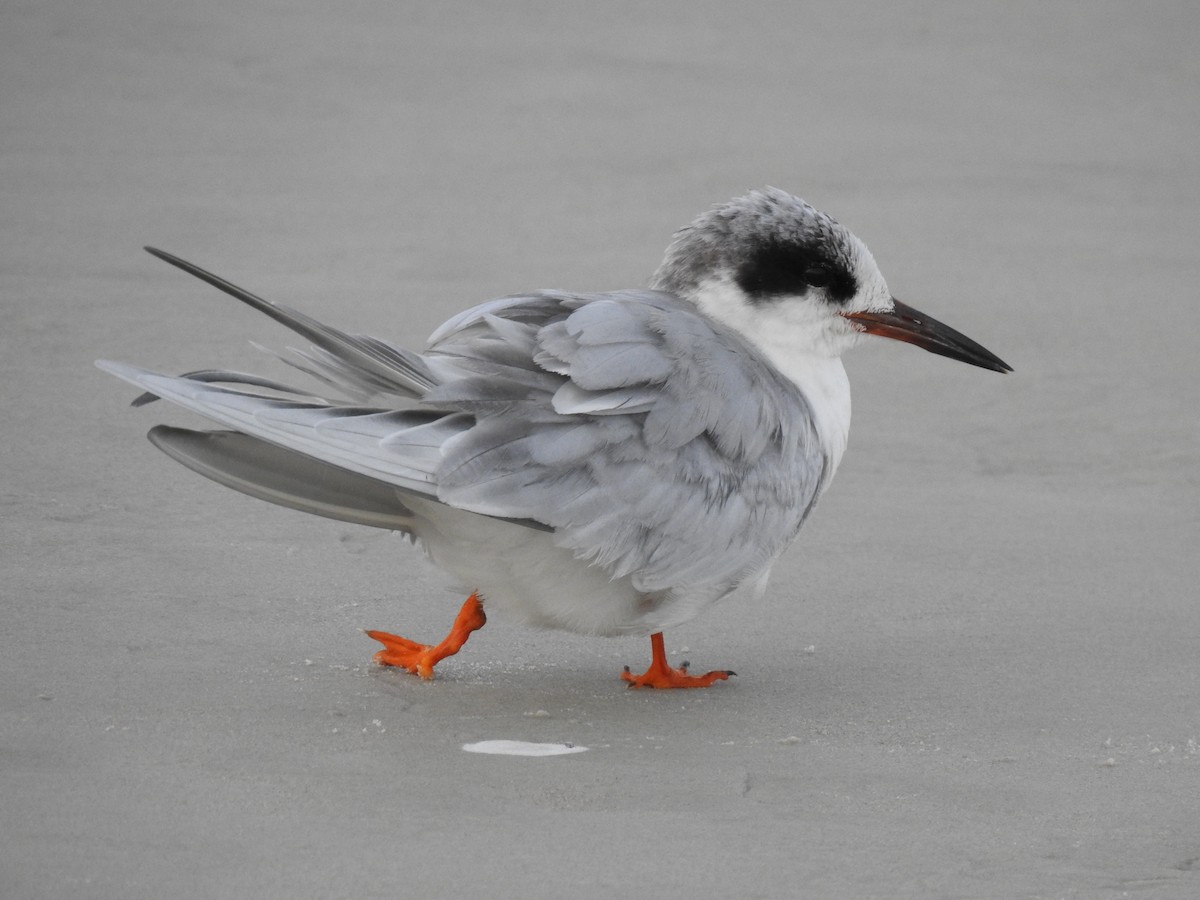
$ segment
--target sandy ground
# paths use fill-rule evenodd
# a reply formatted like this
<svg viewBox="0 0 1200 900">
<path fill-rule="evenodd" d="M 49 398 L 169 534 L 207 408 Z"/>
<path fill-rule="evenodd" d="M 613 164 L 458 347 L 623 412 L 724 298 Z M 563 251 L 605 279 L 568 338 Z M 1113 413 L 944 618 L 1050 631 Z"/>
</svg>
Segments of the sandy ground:
<svg viewBox="0 0 1200 900">
<path fill-rule="evenodd" d="M 395 2 L 16 2 L 0 5 L 0 347 L 4 401 L 0 694 L 0 892 L 5 898 L 1178 897 L 1200 897 L 1200 418 L 1197 411 L 1200 253 L 1198 6 L 1187 3 L 832 4 L 496 4 L 491 12 Z M 226 492 L 180 469 L 141 437 L 153 423 L 194 421 L 161 406 L 130 410 L 131 391 L 90 366 L 100 356 L 178 371 L 211 365 L 258 366 L 246 337 L 282 347 L 281 329 L 141 252 L 151 242 L 336 324 L 417 345 L 448 314 L 493 295 L 533 287 L 608 289 L 644 284 L 672 230 L 712 203 L 769 182 L 836 214 L 871 245 L 895 293 L 987 344 L 1017 369 L 1004 378 L 899 346 L 869 346 L 848 359 L 856 405 L 851 447 L 834 486 L 760 602 L 731 602 L 667 637 L 700 668 L 732 667 L 740 677 L 706 692 L 627 692 L 616 673 L 648 659 L 644 639 L 592 640 L 493 623 L 429 683 L 371 666 L 366 626 L 437 638 L 459 603 L 419 554 L 390 534 L 305 517 Z M 538 759 L 463 753 L 463 743 L 500 739 L 576 743 L 588 752 Z"/>
</svg>

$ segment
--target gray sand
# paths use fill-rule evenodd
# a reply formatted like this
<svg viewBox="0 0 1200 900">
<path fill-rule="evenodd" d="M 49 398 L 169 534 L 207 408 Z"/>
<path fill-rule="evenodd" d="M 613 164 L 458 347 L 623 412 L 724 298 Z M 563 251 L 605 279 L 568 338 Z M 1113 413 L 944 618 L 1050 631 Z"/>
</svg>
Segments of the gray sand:
<svg viewBox="0 0 1200 900">
<path fill-rule="evenodd" d="M 388 0 L 345 3 L 76 3 L 42 0 L 0 7 L 0 289 L 4 411 L 3 634 L 0 638 L 0 895 L 6 898 L 315 897 L 1200 897 L 1200 430 L 1197 406 L 1200 258 L 1196 4 L 754 4 L 560 5 L 519 3 L 454 14 Z M 847 359 L 856 401 L 850 450 L 834 485 L 760 602 L 735 600 L 666 637 L 675 658 L 740 674 L 706 692 L 630 692 L 616 679 L 621 665 L 647 662 L 645 639 L 592 640 L 492 623 L 430 683 L 372 666 L 363 627 L 440 638 L 460 602 L 422 557 L 393 535 L 305 517 L 220 490 L 159 455 L 141 436 L 155 422 L 196 423 L 173 409 L 129 409 L 130 390 L 90 366 L 100 356 L 176 371 L 212 365 L 262 368 L 246 337 L 280 348 L 290 340 L 278 327 L 140 251 L 151 242 L 335 324 L 417 346 L 450 313 L 497 294 L 534 287 L 609 289 L 644 284 L 674 229 L 711 204 L 763 183 L 788 188 L 835 215 L 870 244 L 895 294 L 973 336 L 1016 367 L 1004 378 L 897 345 L 864 347 Z M 463 753 L 463 743 L 503 739 L 577 744 L 588 752 L 536 759 Z"/>
</svg>

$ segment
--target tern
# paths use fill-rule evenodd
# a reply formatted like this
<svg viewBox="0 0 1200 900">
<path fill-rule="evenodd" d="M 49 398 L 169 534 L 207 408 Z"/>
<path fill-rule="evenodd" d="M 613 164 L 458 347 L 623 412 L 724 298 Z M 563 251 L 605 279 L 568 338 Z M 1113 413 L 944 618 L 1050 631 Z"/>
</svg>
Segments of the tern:
<svg viewBox="0 0 1200 900">
<path fill-rule="evenodd" d="M 282 357 L 321 385 L 315 392 L 237 371 L 205 370 L 173 377 L 112 361 L 96 365 L 144 390 L 134 406 L 162 398 L 213 421 L 220 430 L 198 431 L 158 425 L 149 432 L 150 441 L 186 467 L 248 495 L 316 515 L 403 532 L 469 595 L 445 640 L 430 646 L 383 632 L 366 632 L 385 646 L 374 658 L 426 678 L 485 622 L 484 607 L 530 625 L 595 635 L 650 634 L 653 660 L 645 673 L 620 676 L 634 687 L 705 687 L 734 674 L 720 669 L 699 676 L 667 663 L 662 634 L 739 589 L 763 593 L 771 567 L 798 533 L 837 470 L 847 444 L 852 402 L 841 354 L 871 335 L 907 342 L 939 355 L 1002 373 L 1012 368 L 978 343 L 894 298 L 866 245 L 834 219 L 784 191 L 768 187 L 716 206 L 677 232 L 648 288 L 598 293 L 543 290 L 497 298 L 461 313 L 437 328 L 421 354 L 373 337 L 347 334 L 282 305 L 263 299 L 173 255 L 150 247 L 148 251 L 298 332 L 310 345 Z"/>
</svg>

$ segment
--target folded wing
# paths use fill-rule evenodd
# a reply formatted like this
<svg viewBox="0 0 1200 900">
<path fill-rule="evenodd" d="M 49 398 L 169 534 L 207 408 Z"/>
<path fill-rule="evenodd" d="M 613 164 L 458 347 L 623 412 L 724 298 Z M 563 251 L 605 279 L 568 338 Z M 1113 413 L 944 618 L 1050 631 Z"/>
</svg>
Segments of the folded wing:
<svg viewBox="0 0 1200 900">
<path fill-rule="evenodd" d="M 290 389 L 257 376 L 208 371 L 177 379 L 118 363 L 97 363 L 109 372 L 233 430 L 215 435 L 156 428 L 151 439 L 176 459 L 223 484 L 272 502 L 336 518 L 420 533 L 403 501 L 405 494 L 432 497 L 452 507 L 554 531 L 556 542 L 646 592 L 713 583 L 731 588 L 764 568 L 788 544 L 816 499 L 825 465 L 804 397 L 739 337 L 668 293 L 644 291 L 585 294 L 546 291 L 494 300 L 453 318 L 435 332 L 425 353 L 417 354 L 374 338 L 348 335 L 280 305 L 272 304 L 167 253 L 154 253 L 287 325 L 313 343 L 290 361 L 350 401 Z"/>
</svg>

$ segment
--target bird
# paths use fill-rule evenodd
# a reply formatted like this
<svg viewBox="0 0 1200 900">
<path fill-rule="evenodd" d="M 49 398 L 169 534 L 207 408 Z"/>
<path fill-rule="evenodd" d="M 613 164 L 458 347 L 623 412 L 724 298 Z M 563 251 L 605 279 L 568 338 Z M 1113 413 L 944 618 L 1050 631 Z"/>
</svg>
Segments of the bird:
<svg viewBox="0 0 1200 900">
<path fill-rule="evenodd" d="M 165 399 L 217 424 L 212 431 L 155 425 L 148 439 L 177 462 L 225 486 L 288 508 L 405 534 L 468 595 L 444 640 L 430 645 L 379 630 L 365 632 L 383 645 L 375 660 L 427 678 L 495 613 L 524 624 L 591 635 L 650 635 L 652 660 L 644 673 L 619 673 L 630 687 L 699 689 L 735 674 L 721 668 L 700 675 L 668 662 L 663 635 L 724 598 L 745 591 L 761 596 L 773 565 L 796 537 L 838 469 L 848 438 L 852 403 L 841 354 L 874 335 L 1002 374 L 1013 370 L 1002 359 L 954 329 L 893 297 L 867 245 L 836 220 L 783 190 L 767 186 L 713 207 L 676 232 L 647 288 L 590 293 L 542 289 L 495 298 L 451 317 L 418 353 L 375 337 L 345 333 L 286 306 L 265 300 L 183 259 L 150 246 L 146 251 L 269 316 L 309 343 L 277 354 L 316 385 L 307 389 L 239 370 L 208 369 L 172 376 L 104 359 L 96 365 L 143 390 L 134 405 Z"/>
</svg>

